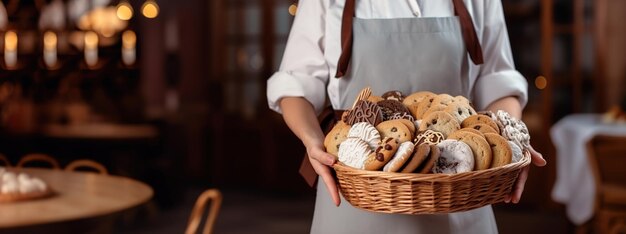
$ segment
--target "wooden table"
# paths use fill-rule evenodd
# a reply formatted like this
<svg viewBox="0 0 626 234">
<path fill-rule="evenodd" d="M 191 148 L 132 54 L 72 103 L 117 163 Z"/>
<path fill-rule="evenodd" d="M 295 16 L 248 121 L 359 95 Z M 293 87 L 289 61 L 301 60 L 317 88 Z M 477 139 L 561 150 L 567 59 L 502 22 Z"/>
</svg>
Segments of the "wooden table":
<svg viewBox="0 0 626 234">
<path fill-rule="evenodd" d="M 37 200 L 9 203 L 0 203 L 0 234 L 6 231 L 14 231 L 22 229 L 31 231 L 40 230 L 50 230 L 48 226 L 52 225 L 56 228 L 61 227 L 67 231 L 86 231 L 85 226 L 97 226 L 99 219 L 108 220 L 113 216 L 136 207 L 147 202 L 153 195 L 152 188 L 141 182 L 123 177 L 81 172 L 68 172 L 59 170 L 27 168 L 15 169 L 11 170 L 23 172 L 42 179 L 56 192 L 53 196 Z M 88 219 L 88 224 L 82 223 L 80 228 L 67 228 Z M 37 227 L 41 229 L 32 229 Z"/>
</svg>

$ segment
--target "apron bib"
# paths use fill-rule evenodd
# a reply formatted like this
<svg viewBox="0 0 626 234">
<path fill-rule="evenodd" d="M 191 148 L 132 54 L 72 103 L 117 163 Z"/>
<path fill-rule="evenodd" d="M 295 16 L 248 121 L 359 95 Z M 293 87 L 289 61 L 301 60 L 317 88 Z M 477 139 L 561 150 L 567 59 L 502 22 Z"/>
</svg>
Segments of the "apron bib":
<svg viewBox="0 0 626 234">
<path fill-rule="evenodd" d="M 467 40 L 467 25 L 471 26 L 471 35 L 474 30 L 465 6 L 461 0 L 453 0 L 456 16 L 452 17 L 428 18 L 372 19 L 351 18 L 354 14 L 354 0 L 347 0 L 342 21 L 342 54 L 339 59 L 337 76 L 341 77 L 340 84 L 340 105 L 338 109 L 349 109 L 360 91 L 369 85 L 374 95 L 382 95 L 385 91 L 398 90 L 407 95 L 419 91 L 430 91 L 436 93 L 446 93 L 454 96 L 458 95 L 469 96 L 469 80 L 463 64 L 467 64 L 467 51 L 475 64 L 483 63 L 479 45 L 476 55 L 476 46 Z M 341 207 L 335 207 L 323 183 L 318 183 L 315 212 L 311 232 L 316 233 L 498 233 L 491 206 L 460 213 L 434 215 L 408 215 L 376 213 L 355 208 L 342 197 Z M 346 69 L 350 62 L 350 70 Z"/>
</svg>

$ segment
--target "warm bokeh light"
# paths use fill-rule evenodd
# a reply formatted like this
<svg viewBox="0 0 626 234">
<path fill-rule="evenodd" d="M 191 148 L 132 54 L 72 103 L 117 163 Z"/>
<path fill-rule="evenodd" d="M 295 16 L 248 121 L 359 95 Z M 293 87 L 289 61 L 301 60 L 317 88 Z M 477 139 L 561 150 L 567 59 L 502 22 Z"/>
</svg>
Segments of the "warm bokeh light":
<svg viewBox="0 0 626 234">
<path fill-rule="evenodd" d="M 56 49 L 57 45 L 57 37 L 55 33 L 51 31 L 48 31 L 44 33 L 44 40 L 43 38 L 44 48 L 46 50 L 51 50 Z"/>
<path fill-rule="evenodd" d="M 133 48 L 135 47 L 136 41 L 136 35 L 132 30 L 128 30 L 124 32 L 122 36 L 122 41 L 123 47 L 128 49 Z"/>
<path fill-rule="evenodd" d="M 155 18 L 157 17 L 159 13 L 159 9 L 158 5 L 155 1 L 151 0 L 147 0 L 142 6 L 142 14 L 147 18 Z"/>
<path fill-rule="evenodd" d="M 291 4 L 288 9 L 290 15 L 295 16 L 297 11 L 297 4 L 293 3 L 295 4 Z"/>
<path fill-rule="evenodd" d="M 88 49 L 97 48 L 98 44 L 98 36 L 95 32 L 91 31 L 87 31 L 89 32 L 86 32 L 84 38 L 84 42 L 85 48 L 90 48 Z"/>
<path fill-rule="evenodd" d="M 17 34 L 13 31 L 7 31 L 5 34 L 5 50 L 9 50 L 13 51 L 17 49 L 18 39 L 18 38 Z"/>
<path fill-rule="evenodd" d="M 535 84 L 536 88 L 540 89 L 541 90 L 546 88 L 547 84 L 547 79 L 543 76 L 538 76 L 535 80 Z"/>
<path fill-rule="evenodd" d="M 132 18 L 133 14 L 133 10 L 131 5 L 126 1 L 121 1 L 117 6 L 117 17 L 122 20 L 129 20 Z"/>
</svg>

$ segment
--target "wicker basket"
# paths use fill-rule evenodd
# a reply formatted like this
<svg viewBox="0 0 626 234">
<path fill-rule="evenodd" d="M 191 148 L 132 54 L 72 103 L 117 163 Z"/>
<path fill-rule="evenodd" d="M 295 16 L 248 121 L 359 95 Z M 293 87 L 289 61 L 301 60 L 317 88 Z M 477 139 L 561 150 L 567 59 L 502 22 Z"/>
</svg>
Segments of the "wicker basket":
<svg viewBox="0 0 626 234">
<path fill-rule="evenodd" d="M 509 164 L 502 167 L 456 174 L 427 174 L 405 173 L 393 173 L 377 171 L 369 171 L 357 169 L 338 163 L 334 166 L 338 179 L 341 192 L 345 199 L 354 206 L 366 210 L 386 213 L 409 214 L 424 214 L 449 213 L 469 210 L 504 201 L 506 195 L 510 193 L 513 185 L 516 180 L 521 169 L 530 164 L 530 154 L 526 151 L 523 158 L 518 162 Z"/>
</svg>

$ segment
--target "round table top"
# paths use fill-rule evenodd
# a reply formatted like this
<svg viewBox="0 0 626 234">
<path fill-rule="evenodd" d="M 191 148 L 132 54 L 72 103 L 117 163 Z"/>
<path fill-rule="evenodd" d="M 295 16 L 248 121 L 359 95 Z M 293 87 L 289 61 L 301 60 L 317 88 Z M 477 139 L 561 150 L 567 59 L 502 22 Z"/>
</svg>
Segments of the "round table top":
<svg viewBox="0 0 626 234">
<path fill-rule="evenodd" d="M 70 172 L 59 170 L 27 168 L 13 168 L 8 170 L 23 172 L 44 180 L 54 192 L 53 196 L 35 200 L 10 203 L 0 203 L 0 228 L 12 228 L 84 219 L 113 214 L 127 210 L 147 202 L 153 195 L 152 188 L 141 182 L 123 177 L 83 172 Z"/>
</svg>

